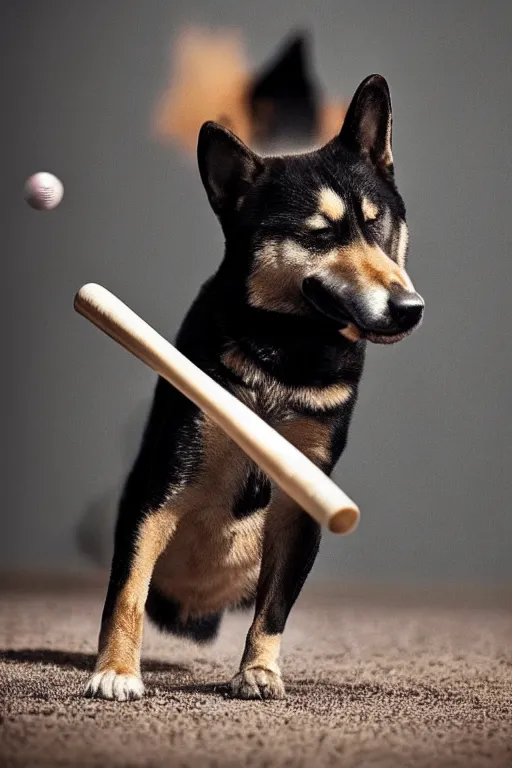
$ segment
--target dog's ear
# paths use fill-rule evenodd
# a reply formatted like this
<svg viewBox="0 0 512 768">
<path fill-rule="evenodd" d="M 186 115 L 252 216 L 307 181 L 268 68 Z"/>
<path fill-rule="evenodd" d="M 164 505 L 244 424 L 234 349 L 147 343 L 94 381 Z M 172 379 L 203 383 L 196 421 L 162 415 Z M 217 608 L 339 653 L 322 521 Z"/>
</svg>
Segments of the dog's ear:
<svg viewBox="0 0 512 768">
<path fill-rule="evenodd" d="M 384 176 L 392 177 L 393 173 L 392 140 L 392 114 L 390 94 L 387 82 L 381 75 L 375 74 L 366 78 L 359 86 L 348 109 L 342 128 L 337 138 L 345 147 L 362 155 L 364 159 L 375 167 Z"/>
<path fill-rule="evenodd" d="M 243 197 L 262 171 L 264 167 L 263 160 L 254 153 L 233 134 L 228 130 L 213 122 L 207 122 L 202 127 L 199 134 L 197 153 L 200 175 L 211 205 L 215 213 L 220 216 L 234 209 L 239 201 Z"/>
</svg>

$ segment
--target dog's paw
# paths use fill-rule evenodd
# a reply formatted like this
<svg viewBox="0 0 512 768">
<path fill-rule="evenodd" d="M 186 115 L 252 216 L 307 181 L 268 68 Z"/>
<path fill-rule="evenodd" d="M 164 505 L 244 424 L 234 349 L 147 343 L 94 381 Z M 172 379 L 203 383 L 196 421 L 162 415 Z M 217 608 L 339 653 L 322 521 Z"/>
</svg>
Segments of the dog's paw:
<svg viewBox="0 0 512 768">
<path fill-rule="evenodd" d="M 121 701 L 140 699 L 144 693 L 144 687 L 141 678 L 134 675 L 118 674 L 113 670 L 107 670 L 93 674 L 89 680 L 85 690 L 85 696 L 89 698 L 98 698 Z"/>
<path fill-rule="evenodd" d="M 231 695 L 236 698 L 247 699 L 281 699 L 285 697 L 285 689 L 281 676 L 270 670 L 260 667 L 243 670 L 239 673 L 231 680 Z"/>
</svg>

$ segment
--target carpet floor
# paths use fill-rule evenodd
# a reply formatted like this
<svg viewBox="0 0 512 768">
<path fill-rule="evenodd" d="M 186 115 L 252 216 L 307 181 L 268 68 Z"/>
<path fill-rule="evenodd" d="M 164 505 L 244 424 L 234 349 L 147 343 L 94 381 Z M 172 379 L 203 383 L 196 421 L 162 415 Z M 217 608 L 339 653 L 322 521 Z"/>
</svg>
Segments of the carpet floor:
<svg viewBox="0 0 512 768">
<path fill-rule="evenodd" d="M 214 646 L 203 648 L 146 629 L 143 671 L 147 693 L 143 701 L 119 703 L 83 699 L 81 695 L 93 661 L 104 587 L 61 579 L 59 584 L 30 580 L 4 582 L 0 595 L 0 767 L 81 766 L 184 766 L 342 766 L 346 768 L 372 766 L 383 768 L 457 766 L 463 768 L 512 767 L 512 611 L 509 599 L 454 595 L 442 599 L 426 595 L 306 589 L 293 611 L 283 645 L 282 667 L 288 694 L 286 700 L 271 702 L 230 700 L 225 684 L 237 669 L 251 615 L 229 614 Z"/>
</svg>

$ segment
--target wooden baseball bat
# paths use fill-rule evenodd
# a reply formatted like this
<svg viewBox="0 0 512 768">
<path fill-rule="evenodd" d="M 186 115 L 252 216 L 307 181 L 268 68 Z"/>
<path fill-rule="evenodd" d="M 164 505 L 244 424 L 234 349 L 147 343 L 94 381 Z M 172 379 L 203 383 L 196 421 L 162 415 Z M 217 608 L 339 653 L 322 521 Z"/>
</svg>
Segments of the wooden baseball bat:
<svg viewBox="0 0 512 768">
<path fill-rule="evenodd" d="M 300 451 L 256 414 L 194 364 L 114 295 L 99 285 L 91 283 L 83 286 L 75 297 L 74 306 L 76 310 L 174 386 L 209 416 L 266 474 L 319 523 L 335 533 L 347 534 L 357 526 L 360 512 L 357 506 L 343 491 Z"/>
</svg>

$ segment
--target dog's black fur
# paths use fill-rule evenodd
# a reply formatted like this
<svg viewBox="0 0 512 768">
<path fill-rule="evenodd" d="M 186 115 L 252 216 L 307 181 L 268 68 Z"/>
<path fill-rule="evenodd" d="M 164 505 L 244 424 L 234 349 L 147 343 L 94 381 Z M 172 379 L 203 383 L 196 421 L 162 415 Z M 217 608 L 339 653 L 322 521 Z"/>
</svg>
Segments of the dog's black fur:
<svg viewBox="0 0 512 768">
<path fill-rule="evenodd" d="M 259 158 L 228 131 L 210 122 L 202 127 L 197 151 L 201 177 L 226 239 L 225 257 L 216 274 L 204 285 L 186 317 L 177 338 L 177 347 L 206 373 L 254 409 L 329 474 L 343 451 L 362 372 L 367 338 L 375 342 L 398 341 L 420 323 L 423 305 L 403 270 L 407 248 L 404 205 L 396 187 L 391 156 L 391 108 L 387 83 L 378 75 L 366 79 L 356 92 L 340 134 L 321 150 L 299 156 Z M 98 668 L 87 693 L 120 699 L 138 696 L 143 688 L 114 681 L 124 676 L 138 677 L 138 636 L 142 604 L 158 627 L 201 643 L 214 638 L 224 609 L 257 603 L 240 672 L 233 681 L 233 694 L 244 697 L 279 697 L 283 692 L 277 661 L 279 639 L 290 611 L 314 562 L 320 539 L 320 527 L 276 488 L 258 468 L 233 447 L 193 404 L 165 381 L 159 380 L 140 452 L 128 479 L 120 506 L 111 576 L 103 617 Z"/>
</svg>

